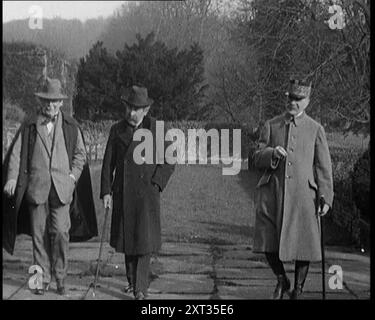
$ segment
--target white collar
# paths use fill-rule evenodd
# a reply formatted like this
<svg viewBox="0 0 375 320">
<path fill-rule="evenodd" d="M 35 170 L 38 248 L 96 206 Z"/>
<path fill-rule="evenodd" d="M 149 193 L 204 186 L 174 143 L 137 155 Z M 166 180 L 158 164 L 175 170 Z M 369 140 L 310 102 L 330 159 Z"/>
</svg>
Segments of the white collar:
<svg viewBox="0 0 375 320">
<path fill-rule="evenodd" d="M 302 111 L 293 117 L 295 117 L 296 118 L 302 115 L 304 111 L 305 110 Z"/>
<path fill-rule="evenodd" d="M 143 121 L 143 119 L 138 123 L 136 124 L 135 128 L 138 128 Z"/>
</svg>

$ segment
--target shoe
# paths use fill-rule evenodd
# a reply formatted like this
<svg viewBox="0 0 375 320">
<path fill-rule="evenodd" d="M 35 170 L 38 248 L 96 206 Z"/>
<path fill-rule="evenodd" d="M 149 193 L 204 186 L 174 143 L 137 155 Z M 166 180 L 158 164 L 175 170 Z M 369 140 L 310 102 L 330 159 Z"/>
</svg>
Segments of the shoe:
<svg viewBox="0 0 375 320">
<path fill-rule="evenodd" d="M 291 300 L 296 300 L 301 299 L 302 294 L 303 290 L 302 292 L 302 286 L 298 286 L 297 288 L 294 288 L 290 297 Z"/>
<path fill-rule="evenodd" d="M 130 284 L 129 284 L 123 288 L 122 291 L 125 293 L 134 293 L 134 286 Z"/>
<path fill-rule="evenodd" d="M 291 286 L 288 277 L 284 274 L 282 275 L 277 276 L 277 284 L 273 294 L 273 299 L 275 300 L 279 300 L 283 299 L 283 297 L 284 293 L 289 291 L 289 290 Z"/>
<path fill-rule="evenodd" d="M 49 285 L 51 284 L 47 283 L 43 283 L 43 287 L 39 289 L 36 289 L 34 292 L 34 294 L 39 295 L 44 295 L 46 291 L 47 292 L 49 289 Z"/>
<path fill-rule="evenodd" d="M 309 267 L 309 262 L 307 261 L 296 261 L 295 266 L 295 277 L 294 288 L 290 297 L 290 299 L 295 300 L 301 299 L 303 291 L 304 284 L 308 273 Z"/>
<path fill-rule="evenodd" d="M 64 285 L 64 281 L 62 280 L 58 280 L 57 283 L 57 293 L 60 295 L 65 295 L 66 293 L 65 287 Z"/>
<path fill-rule="evenodd" d="M 139 291 L 138 291 L 135 296 L 135 300 L 145 300 L 146 298 L 146 296 L 143 292 Z"/>
</svg>

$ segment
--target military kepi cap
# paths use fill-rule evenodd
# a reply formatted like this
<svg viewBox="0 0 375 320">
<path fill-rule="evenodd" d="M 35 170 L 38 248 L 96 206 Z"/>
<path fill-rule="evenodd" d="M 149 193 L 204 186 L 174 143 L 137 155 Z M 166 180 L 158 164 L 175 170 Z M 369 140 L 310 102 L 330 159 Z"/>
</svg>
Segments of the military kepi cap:
<svg viewBox="0 0 375 320">
<path fill-rule="evenodd" d="M 285 95 L 295 98 L 299 99 L 303 99 L 310 96 L 311 92 L 311 82 L 308 82 L 304 80 L 295 79 L 291 79 L 289 85 L 288 93 L 287 91 Z"/>
</svg>

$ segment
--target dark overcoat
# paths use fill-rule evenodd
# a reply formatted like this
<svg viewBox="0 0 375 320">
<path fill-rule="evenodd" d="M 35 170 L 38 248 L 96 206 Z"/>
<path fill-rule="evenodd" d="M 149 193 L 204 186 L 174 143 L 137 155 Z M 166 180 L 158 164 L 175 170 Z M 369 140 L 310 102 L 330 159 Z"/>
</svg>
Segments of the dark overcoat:
<svg viewBox="0 0 375 320">
<path fill-rule="evenodd" d="M 14 138 L 11 144 L 3 162 L 3 173 L 2 189 L 5 185 L 7 176 L 10 155 L 16 140 L 20 134 L 22 139 L 19 174 L 14 197 L 8 197 L 2 192 L 3 200 L 3 248 L 11 254 L 13 254 L 17 234 L 26 234 L 31 235 L 29 207 L 25 198 L 25 192 L 28 186 L 29 166 L 34 148 L 37 132 L 36 127 L 37 117 L 34 116 L 29 118 L 21 125 Z M 73 200 L 70 205 L 70 216 L 71 220 L 70 237 L 70 241 L 75 242 L 82 241 L 86 241 L 98 235 L 96 215 L 93 198 L 91 178 L 88 164 L 86 161 L 83 170 L 74 190 Z M 77 140 L 79 127 L 77 122 L 71 117 L 62 112 L 62 127 L 70 165 L 72 162 L 73 151 Z"/>
<path fill-rule="evenodd" d="M 117 251 L 132 255 L 140 255 L 159 252 L 161 245 L 160 204 L 160 194 L 165 188 L 174 170 L 174 165 L 156 163 L 156 158 L 165 155 L 164 150 L 156 150 L 156 120 L 146 115 L 141 126 L 152 133 L 153 147 L 153 164 L 138 164 L 134 161 L 133 154 L 135 148 L 142 142 L 133 140 L 134 129 L 124 120 L 114 124 L 111 128 L 104 156 L 101 175 L 101 198 L 107 194 L 113 194 L 113 205 L 111 225 L 110 244 Z M 163 131 L 160 138 L 165 139 Z"/>
<path fill-rule="evenodd" d="M 304 113 L 301 116 L 290 122 L 286 114 L 274 118 L 266 123 L 260 137 L 259 148 L 255 153 L 253 159 L 255 167 L 264 172 L 257 185 L 255 233 L 254 240 L 254 252 L 279 252 L 279 256 L 282 261 L 300 260 L 317 261 L 321 260 L 320 233 L 317 215 L 317 200 L 323 195 L 328 205 L 332 206 L 333 196 L 333 184 L 331 159 L 324 129 L 321 125 Z M 289 153 L 284 160 L 274 162 L 271 157 L 276 146 L 282 146 Z"/>
</svg>

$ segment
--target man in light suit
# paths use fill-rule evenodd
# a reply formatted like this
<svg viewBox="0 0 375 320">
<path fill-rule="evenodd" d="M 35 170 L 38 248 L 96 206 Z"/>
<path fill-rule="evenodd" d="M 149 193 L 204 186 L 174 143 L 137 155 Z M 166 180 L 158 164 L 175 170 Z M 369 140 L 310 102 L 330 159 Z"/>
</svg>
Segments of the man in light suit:
<svg viewBox="0 0 375 320">
<path fill-rule="evenodd" d="M 331 160 L 325 132 L 323 126 L 308 116 L 305 111 L 310 101 L 311 83 L 298 79 L 293 79 L 290 83 L 286 112 L 266 122 L 260 136 L 258 150 L 254 153 L 253 162 L 255 167 L 263 171 L 257 186 L 256 213 L 254 244 L 254 252 L 264 252 L 272 270 L 277 278 L 277 284 L 273 295 L 273 299 L 282 299 L 285 292 L 289 291 L 291 284 L 284 271 L 283 261 L 295 261 L 295 274 L 294 289 L 290 298 L 300 299 L 308 271 L 310 261 L 321 261 L 321 256 L 319 221 L 317 216 L 319 199 L 323 197 L 326 201 L 322 211 L 325 215 L 333 203 L 333 184 Z"/>
<path fill-rule="evenodd" d="M 61 112 L 60 108 L 67 97 L 61 93 L 61 85 L 59 80 L 47 78 L 42 92 L 34 93 L 39 99 L 41 106 L 37 115 L 23 124 L 10 150 L 9 161 L 6 165 L 7 171 L 7 179 L 3 191 L 10 197 L 16 196 L 16 211 L 7 217 L 6 221 L 11 221 L 12 227 L 7 236 L 8 250 L 13 251 L 14 245 L 15 233 L 19 233 L 18 227 L 22 219 L 21 215 L 24 199 L 27 208 L 25 216 L 29 220 L 28 224 L 32 238 L 34 264 L 40 266 L 43 271 L 43 287 L 36 289 L 35 294 L 43 294 L 49 287 L 53 274 L 56 279 L 58 293 L 64 296 L 65 292 L 64 280 L 67 274 L 68 262 L 69 231 L 71 227 L 70 209 L 76 184 L 86 163 L 86 153 L 82 135 L 77 124 L 74 119 Z M 92 235 L 96 233 L 95 211 L 93 213 L 95 224 Z"/>
</svg>

